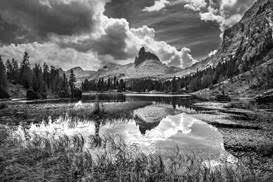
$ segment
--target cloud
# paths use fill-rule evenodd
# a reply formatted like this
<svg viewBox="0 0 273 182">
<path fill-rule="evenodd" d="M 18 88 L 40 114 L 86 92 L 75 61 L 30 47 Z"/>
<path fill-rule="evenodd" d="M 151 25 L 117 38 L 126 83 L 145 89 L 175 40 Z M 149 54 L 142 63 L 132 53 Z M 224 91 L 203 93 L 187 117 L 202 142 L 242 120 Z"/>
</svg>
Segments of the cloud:
<svg viewBox="0 0 273 182">
<path fill-rule="evenodd" d="M 171 3 L 167 0 L 158 0 L 153 3 L 155 4 L 149 7 L 145 7 L 142 11 L 146 12 L 150 12 L 159 11 L 166 7 L 169 3 L 170 4 Z"/>
<path fill-rule="evenodd" d="M 0 50 L 4 52 L 6 56 L 14 57 L 19 59 L 24 51 L 28 51 L 33 58 L 31 59 L 38 63 L 45 61 L 53 65 L 64 67 L 81 66 L 85 68 L 96 69 L 102 64 L 109 62 L 122 63 L 132 62 L 142 45 L 160 57 L 162 62 L 168 64 L 176 62 L 176 66 L 184 67 L 191 64 L 185 62 L 194 61 L 188 49 L 184 48 L 179 50 L 163 41 L 157 41 L 155 35 L 155 30 L 145 25 L 137 28 L 131 28 L 127 19 L 112 18 L 108 17 L 104 14 L 106 4 L 109 0 L 15 0 L 10 3 L 6 0 L 0 1 L 0 15 L 5 21 L 15 25 L 35 35 L 36 39 L 34 42 L 26 42 L 18 45 L 12 44 L 4 46 Z M 168 4 L 166 0 L 161 2 Z"/>
<path fill-rule="evenodd" d="M 16 25 L 30 34 L 36 35 L 36 38 L 46 39 L 49 34 L 66 35 L 80 34 L 90 32 L 96 24 L 96 13 L 100 6 L 105 4 L 105 0 L 57 0 L 11 0 L 13 1 L 5 0 L 0 0 L 0 15 L 5 22 Z"/>
<path fill-rule="evenodd" d="M 226 11 L 224 7 L 228 6 L 226 5 L 220 4 L 221 8 L 219 9 L 214 8 L 211 6 L 209 6 L 206 12 L 201 12 L 199 13 L 201 20 L 206 21 L 210 21 L 215 22 L 219 24 L 219 28 L 221 31 L 223 33 L 225 29 L 230 27 L 232 26 L 241 20 L 242 16 L 241 14 L 231 14 L 231 15 L 227 12 Z M 228 5 L 231 6 L 231 4 Z"/>
<path fill-rule="evenodd" d="M 155 1 L 153 6 L 149 7 L 146 7 L 142 10 L 149 12 L 158 11 L 166 7 L 167 6 L 174 6 L 181 3 L 184 3 L 184 8 L 199 12 L 199 13 L 201 20 L 206 21 L 210 21 L 217 22 L 221 31 L 224 31 L 224 29 L 233 25 L 238 22 L 241 18 L 243 13 L 244 12 L 246 7 L 240 7 L 245 3 L 241 4 L 239 4 L 238 0 L 222 0 L 218 1 L 210 0 L 209 1 L 203 0 L 176 0 L 172 1 L 164 0 L 157 0 L 159 1 Z M 234 6 L 238 4 L 240 5 L 239 8 Z"/>
<path fill-rule="evenodd" d="M 191 50 L 187 48 L 182 48 L 180 52 L 179 50 L 179 54 L 176 54 L 171 60 L 168 65 L 170 66 L 174 66 L 184 68 L 190 67 L 192 65 L 198 61 L 194 59 L 191 54 Z"/>
<path fill-rule="evenodd" d="M 208 57 L 210 57 L 216 54 L 218 50 L 215 50 L 211 51 L 208 55 Z"/>
<path fill-rule="evenodd" d="M 221 7 L 221 9 L 224 9 L 226 7 L 233 7 L 237 2 L 237 0 L 222 0 Z"/>
<path fill-rule="evenodd" d="M 185 4 L 184 7 L 188 9 L 194 10 L 195 11 L 199 11 L 203 8 L 207 6 L 207 4 L 205 0 L 176 0 L 172 1 L 166 0 L 158 0 L 153 3 L 155 4 L 149 7 L 145 7 L 142 11 L 147 12 L 154 12 L 159 11 L 163 9 L 168 6 L 172 6 L 183 3 Z"/>
<path fill-rule="evenodd" d="M 184 0 L 184 3 L 187 3 L 183 6 L 187 9 L 190 9 L 194 11 L 200 11 L 201 9 L 206 7 L 207 5 L 206 1 L 204 0 Z"/>
<path fill-rule="evenodd" d="M 100 68 L 100 62 L 97 55 L 90 52 L 84 53 L 76 51 L 70 48 L 60 48 L 57 44 L 51 43 L 42 43 L 32 42 L 34 43 L 22 44 L 17 45 L 13 44 L 2 46 L 0 49 L 1 54 L 5 60 L 6 59 L 14 58 L 20 62 L 22 60 L 24 52 L 27 51 L 30 56 L 30 62 L 33 63 L 43 64 L 45 62 L 50 65 L 51 65 L 65 69 L 69 69 L 76 66 L 74 65 L 80 66 L 85 69 L 89 69 L 94 70 Z"/>
</svg>

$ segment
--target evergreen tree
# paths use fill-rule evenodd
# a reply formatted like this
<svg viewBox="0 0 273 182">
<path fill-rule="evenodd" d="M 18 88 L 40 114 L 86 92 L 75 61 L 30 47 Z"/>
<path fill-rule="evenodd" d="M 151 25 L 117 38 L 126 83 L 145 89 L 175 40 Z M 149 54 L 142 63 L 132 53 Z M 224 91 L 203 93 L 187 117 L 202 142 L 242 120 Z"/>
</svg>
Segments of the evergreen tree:
<svg viewBox="0 0 273 182">
<path fill-rule="evenodd" d="M 3 89 L 5 92 L 7 89 L 8 84 L 7 80 L 6 69 L 4 64 L 2 60 L 2 58 L 0 55 L 0 89 Z"/>
<path fill-rule="evenodd" d="M 121 92 L 126 90 L 126 85 L 123 79 L 121 79 L 118 84 L 118 91 Z"/>
<path fill-rule="evenodd" d="M 13 68 L 12 64 L 9 59 L 6 61 L 6 67 L 7 79 L 10 81 L 14 80 L 13 79 Z"/>
<path fill-rule="evenodd" d="M 58 95 L 61 97 L 66 98 L 64 97 L 69 97 L 69 86 L 67 78 L 64 72 L 63 74 L 62 83 L 61 84 L 61 88 Z"/>
<path fill-rule="evenodd" d="M 10 80 L 13 80 L 14 83 L 18 83 L 19 81 L 19 68 L 18 63 L 13 57 L 12 61 L 11 65 L 12 63 L 12 71 L 11 75 L 12 79 Z"/>
<path fill-rule="evenodd" d="M 177 86 L 176 77 L 173 77 L 172 82 L 172 92 L 177 92 L 178 88 L 177 90 Z"/>
<path fill-rule="evenodd" d="M 24 55 L 23 60 L 21 64 L 20 71 L 20 82 L 24 87 L 28 89 L 31 88 L 32 84 L 32 71 L 30 67 L 29 58 L 29 56 L 27 52 L 25 52 Z"/>
<path fill-rule="evenodd" d="M 50 85 L 50 78 L 49 67 L 45 62 L 43 65 L 43 79 L 45 83 L 47 89 L 49 89 Z"/>
<path fill-rule="evenodd" d="M 73 70 L 74 69 L 71 69 L 70 74 L 69 80 L 69 84 L 71 92 L 72 97 L 74 97 L 75 84 L 76 80 Z"/>
<path fill-rule="evenodd" d="M 43 74 L 42 69 L 39 64 L 35 64 L 34 68 L 33 69 L 33 79 L 32 84 L 33 82 L 32 86 L 33 90 L 40 93 L 43 93 L 44 89 L 44 85 Z"/>
</svg>

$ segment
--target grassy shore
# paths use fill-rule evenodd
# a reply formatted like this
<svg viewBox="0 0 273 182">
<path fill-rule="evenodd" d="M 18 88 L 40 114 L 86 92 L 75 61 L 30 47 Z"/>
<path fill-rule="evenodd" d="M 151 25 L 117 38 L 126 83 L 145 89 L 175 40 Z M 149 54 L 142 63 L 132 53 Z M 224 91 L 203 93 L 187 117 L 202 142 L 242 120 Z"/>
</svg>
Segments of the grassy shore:
<svg viewBox="0 0 273 182">
<path fill-rule="evenodd" d="M 138 150 L 136 146 L 128 146 L 119 137 L 100 137 L 96 135 L 90 135 L 87 139 L 81 135 L 49 135 L 45 137 L 38 132 L 32 132 L 26 127 L 20 126 L 17 128 L 10 128 L 2 126 L 0 129 L 0 181 L 83 181 L 220 181 L 266 181 L 267 179 L 254 172 L 251 167 L 246 167 L 243 163 L 239 162 L 235 165 L 231 165 L 227 163 L 217 166 L 213 166 L 204 165 L 203 160 L 199 159 L 195 156 L 184 156 L 182 152 L 177 151 L 176 155 L 171 158 L 165 159 L 159 155 L 145 154 Z"/>
</svg>

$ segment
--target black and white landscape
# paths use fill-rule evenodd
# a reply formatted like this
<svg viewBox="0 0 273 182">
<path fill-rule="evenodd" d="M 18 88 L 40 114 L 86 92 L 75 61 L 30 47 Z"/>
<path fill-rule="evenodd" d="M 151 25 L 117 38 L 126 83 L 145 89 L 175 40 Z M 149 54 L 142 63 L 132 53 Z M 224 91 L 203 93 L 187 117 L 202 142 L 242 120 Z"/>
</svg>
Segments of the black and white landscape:
<svg viewBox="0 0 273 182">
<path fill-rule="evenodd" d="M 240 181 L 273 181 L 273 0 L 28 0 L 0 0 L 0 182 L 17 181 L 55 181 L 60 182 L 73 181 L 143 181 L 147 182 L 168 181 Z"/>
</svg>

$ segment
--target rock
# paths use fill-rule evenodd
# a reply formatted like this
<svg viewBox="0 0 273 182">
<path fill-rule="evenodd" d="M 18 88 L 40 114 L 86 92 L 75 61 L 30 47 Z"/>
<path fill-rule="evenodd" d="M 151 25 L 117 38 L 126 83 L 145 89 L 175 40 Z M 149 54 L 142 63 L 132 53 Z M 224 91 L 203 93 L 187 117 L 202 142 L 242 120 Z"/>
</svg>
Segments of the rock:
<svg viewBox="0 0 273 182">
<path fill-rule="evenodd" d="M 136 56 L 135 62 L 135 66 L 137 66 L 141 64 L 147 60 L 154 60 L 160 63 L 161 63 L 159 59 L 156 55 L 151 53 L 152 52 L 146 52 L 144 47 L 142 47 L 139 52 L 139 54 L 137 58 Z"/>
</svg>

